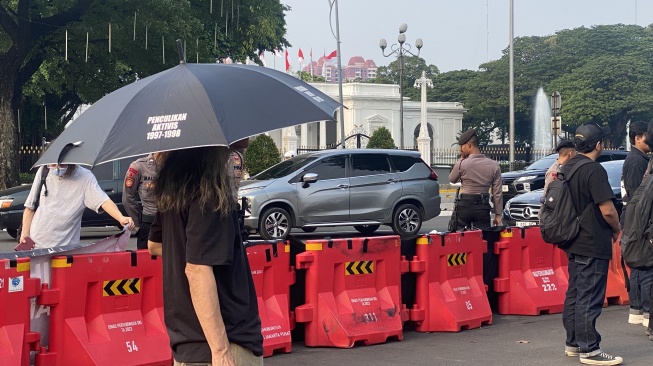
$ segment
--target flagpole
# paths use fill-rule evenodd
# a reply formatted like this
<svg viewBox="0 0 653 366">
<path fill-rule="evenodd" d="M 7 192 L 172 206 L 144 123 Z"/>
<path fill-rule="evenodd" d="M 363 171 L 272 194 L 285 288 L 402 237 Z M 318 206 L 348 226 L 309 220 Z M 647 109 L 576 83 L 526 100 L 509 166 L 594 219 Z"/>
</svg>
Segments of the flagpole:
<svg viewBox="0 0 653 366">
<path fill-rule="evenodd" d="M 337 52 L 338 83 L 339 89 L 339 98 L 340 106 L 338 110 L 339 111 L 340 131 L 341 143 L 343 150 L 345 147 L 345 135 L 343 101 L 343 91 L 342 82 L 343 74 L 342 76 L 341 55 L 339 25 L 339 21 L 338 0 L 334 0 L 335 4 L 336 28 Z"/>
</svg>

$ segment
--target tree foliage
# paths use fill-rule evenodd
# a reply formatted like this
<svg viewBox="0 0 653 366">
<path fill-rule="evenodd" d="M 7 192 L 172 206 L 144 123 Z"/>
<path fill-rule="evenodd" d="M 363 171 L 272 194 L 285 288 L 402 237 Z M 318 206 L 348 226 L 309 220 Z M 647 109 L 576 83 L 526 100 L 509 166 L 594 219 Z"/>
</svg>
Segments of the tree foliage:
<svg viewBox="0 0 653 366">
<path fill-rule="evenodd" d="M 366 148 L 373 149 L 371 148 L 388 149 L 396 149 L 393 139 L 389 130 L 385 127 L 381 127 L 375 131 L 370 138 Z"/>
<path fill-rule="evenodd" d="M 420 57 L 408 56 L 404 56 L 403 95 L 411 100 L 419 101 L 421 97 L 421 92 L 414 87 L 415 80 L 421 77 L 423 70 L 426 74 L 426 77 L 434 80 L 439 73 L 439 69 L 434 65 L 427 65 L 425 60 Z M 377 75 L 375 79 L 369 81 L 373 83 L 390 84 L 399 84 L 399 59 L 396 59 L 387 66 L 380 66 L 377 70 Z"/>
<path fill-rule="evenodd" d="M 56 137 L 81 104 L 94 102 L 108 93 L 137 79 L 149 76 L 179 63 L 174 40 L 180 39 L 184 41 L 188 62 L 215 62 L 228 56 L 234 60 L 244 62 L 247 57 L 257 60 L 257 50 L 270 50 L 287 46 L 284 12 L 290 9 L 278 0 L 240 0 L 236 2 L 213 2 L 212 14 L 209 1 L 197 0 L 164 1 L 160 0 L 0 0 L 0 131 L 4 144 L 0 145 L 0 189 L 18 181 L 17 163 L 18 129 L 17 113 L 21 111 L 21 129 L 29 140 L 40 140 L 41 135 L 51 139 Z M 109 24 L 111 24 L 111 49 L 109 53 Z M 45 110 L 47 114 L 48 130 L 44 129 Z M 66 32 L 68 40 L 68 57 L 66 60 Z M 88 36 L 88 59 L 85 51 Z"/>
<path fill-rule="evenodd" d="M 280 162 L 281 154 L 274 141 L 269 135 L 262 134 L 250 140 L 248 147 L 244 155 L 244 170 L 251 176 L 253 176 Z"/>
<path fill-rule="evenodd" d="M 620 145 L 626 136 L 625 126 L 628 120 L 653 120 L 653 32 L 651 26 L 645 27 L 617 24 L 560 31 L 550 36 L 517 38 L 514 43 L 515 121 L 516 143 L 531 143 L 534 101 L 538 88 L 542 86 L 549 96 L 553 91 L 559 91 L 562 96 L 561 116 L 564 123 L 574 126 L 587 122 L 594 122 L 609 125 L 613 131 L 610 138 L 614 147 Z M 481 64 L 478 71 L 453 71 L 437 75 L 433 80 L 435 87 L 428 92 L 428 100 L 433 101 L 462 101 L 468 110 L 463 121 L 465 127 L 476 127 L 481 134 L 498 131 L 500 136 L 507 137 L 509 121 L 509 56 L 507 48 L 500 59 Z"/>
</svg>

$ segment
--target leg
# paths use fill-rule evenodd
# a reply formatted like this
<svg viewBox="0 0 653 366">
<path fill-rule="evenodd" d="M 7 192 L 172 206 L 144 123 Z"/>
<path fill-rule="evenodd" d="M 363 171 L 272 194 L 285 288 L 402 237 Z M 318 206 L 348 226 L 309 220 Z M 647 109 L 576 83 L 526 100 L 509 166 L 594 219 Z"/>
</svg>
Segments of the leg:
<svg viewBox="0 0 653 366">
<path fill-rule="evenodd" d="M 629 298 L 630 307 L 629 316 L 629 323 L 634 324 L 642 324 L 643 314 L 641 300 L 640 278 L 639 280 L 640 271 L 636 269 L 631 269 L 630 274 L 629 282 L 630 286 L 630 291 L 628 292 Z"/>
<path fill-rule="evenodd" d="M 600 316 L 606 292 L 609 261 L 605 260 L 575 255 L 574 260 L 576 267 L 577 278 L 576 286 L 577 290 L 575 326 L 576 336 L 581 353 L 589 353 L 599 350 L 601 338 L 595 327 L 597 318 Z"/>
<path fill-rule="evenodd" d="M 470 214 L 471 208 L 469 205 L 469 201 L 464 201 L 460 200 L 456 206 L 457 222 L 457 230 L 462 230 L 466 228 L 468 230 L 470 229 L 471 221 Z"/>
<path fill-rule="evenodd" d="M 651 301 L 650 301 L 653 284 L 653 270 L 639 270 L 639 278 L 641 306 L 642 311 L 644 316 L 643 323 L 644 326 L 648 327 L 651 308 Z"/>
<path fill-rule="evenodd" d="M 567 336 L 566 339 L 566 346 L 571 347 L 577 347 L 578 345 L 576 338 L 576 328 L 575 324 L 576 320 L 577 274 L 577 266 L 575 263 L 573 254 L 568 254 L 568 271 L 569 275 L 568 288 L 565 299 L 563 309 L 563 313 L 562 317 Z"/>
<path fill-rule="evenodd" d="M 230 351 L 235 362 L 236 366 L 263 366 L 263 356 L 255 356 L 250 350 L 243 347 L 234 343 L 230 343 Z"/>
<path fill-rule="evenodd" d="M 471 223 L 474 229 L 485 229 L 491 227 L 491 214 L 490 216 L 491 207 L 487 204 L 481 204 L 475 206 L 471 208 L 472 214 Z"/>
<path fill-rule="evenodd" d="M 141 223 L 137 234 L 137 249 L 147 249 L 147 245 L 149 234 L 151 224 L 149 223 L 143 223 L 145 222 Z"/>
</svg>

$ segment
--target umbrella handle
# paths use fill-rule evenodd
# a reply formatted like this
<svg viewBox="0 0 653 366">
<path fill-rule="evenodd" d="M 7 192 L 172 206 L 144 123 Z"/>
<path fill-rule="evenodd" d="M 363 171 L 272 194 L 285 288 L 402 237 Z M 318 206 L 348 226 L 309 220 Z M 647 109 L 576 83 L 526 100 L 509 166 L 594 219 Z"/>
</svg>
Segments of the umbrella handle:
<svg viewBox="0 0 653 366">
<path fill-rule="evenodd" d="M 184 64 L 186 63 L 186 59 L 185 55 L 183 51 L 182 45 L 182 41 L 179 39 L 177 39 L 176 42 L 178 52 L 180 60 L 180 64 Z"/>
</svg>

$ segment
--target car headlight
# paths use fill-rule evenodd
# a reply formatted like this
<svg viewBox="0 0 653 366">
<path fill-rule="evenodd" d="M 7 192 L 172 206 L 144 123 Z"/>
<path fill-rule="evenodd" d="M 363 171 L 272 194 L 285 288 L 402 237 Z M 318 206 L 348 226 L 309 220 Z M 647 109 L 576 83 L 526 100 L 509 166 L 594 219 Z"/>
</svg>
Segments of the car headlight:
<svg viewBox="0 0 653 366">
<path fill-rule="evenodd" d="M 509 215 L 510 208 L 511 204 L 511 200 L 510 200 L 508 201 L 507 201 L 504 208 L 504 212 L 508 214 Z"/>
<path fill-rule="evenodd" d="M 4 199 L 0 199 L 0 208 L 10 208 L 12 205 L 14 199 L 12 198 L 2 198 Z"/>
<path fill-rule="evenodd" d="M 521 177 L 515 180 L 521 182 L 535 179 L 539 176 L 533 175 L 529 176 L 527 176 Z"/>
</svg>

